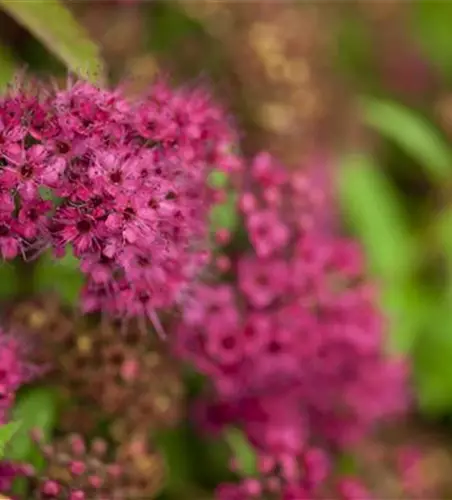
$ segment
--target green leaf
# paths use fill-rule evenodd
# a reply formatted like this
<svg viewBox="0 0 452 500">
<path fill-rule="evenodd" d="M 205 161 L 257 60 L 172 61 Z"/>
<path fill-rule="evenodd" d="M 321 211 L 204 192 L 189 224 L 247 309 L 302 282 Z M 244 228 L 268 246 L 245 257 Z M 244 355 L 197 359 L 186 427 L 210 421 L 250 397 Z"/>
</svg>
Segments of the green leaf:
<svg viewBox="0 0 452 500">
<path fill-rule="evenodd" d="M 414 282 L 412 280 L 405 282 L 395 282 L 386 284 L 382 290 L 381 303 L 383 310 L 388 321 L 389 334 L 388 339 L 388 347 L 390 352 L 407 354 L 411 352 L 422 329 L 428 323 L 427 319 L 430 311 L 431 303 L 431 297 Z"/>
<path fill-rule="evenodd" d="M 21 423 L 12 421 L 6 424 L 0 426 L 0 460 L 4 454 L 5 447 L 20 427 Z"/>
<path fill-rule="evenodd" d="M 446 1 L 418 0 L 410 5 L 411 23 L 414 38 L 424 50 L 429 60 L 437 64 L 450 83 L 452 76 L 452 48 L 451 39 L 452 3 Z"/>
<path fill-rule="evenodd" d="M 428 329 L 424 329 L 417 341 L 413 353 L 414 377 L 419 406 L 422 412 L 429 416 L 435 417 L 450 415 L 452 408 L 452 358 L 452 316 L 449 304 L 439 306 L 432 312 Z"/>
<path fill-rule="evenodd" d="M 72 71 L 91 80 L 97 80 L 103 76 L 103 65 L 98 48 L 89 38 L 84 29 L 80 26 L 71 13 L 60 0 L 44 0 L 22 1 L 0 0 L 0 7 L 39 40 Z"/>
<path fill-rule="evenodd" d="M 193 463 L 190 459 L 189 442 L 189 434 L 186 426 L 182 426 L 172 429 L 165 429 L 155 435 L 155 439 L 157 448 L 162 455 L 164 457 L 169 475 L 167 479 L 167 489 L 174 491 L 184 490 L 187 484 L 191 482 Z"/>
<path fill-rule="evenodd" d="M 358 470 L 358 466 L 357 457 L 350 453 L 343 452 L 339 455 L 335 466 L 337 473 L 341 476 L 347 476 L 356 475 Z"/>
<path fill-rule="evenodd" d="M 237 227 L 239 220 L 237 209 L 237 194 L 234 192 L 229 192 L 226 197 L 226 201 L 213 207 L 210 215 L 211 227 L 212 231 L 216 231 L 219 229 L 226 229 L 232 232 Z"/>
<path fill-rule="evenodd" d="M 236 459 L 239 471 L 245 476 L 256 476 L 258 473 L 257 456 L 255 451 L 244 435 L 239 429 L 231 427 L 227 431 L 226 436 L 226 440 L 232 450 L 234 458 Z"/>
<path fill-rule="evenodd" d="M 373 271 L 387 282 L 403 281 L 413 273 L 417 253 L 417 249 L 409 226 L 394 188 L 381 169 L 371 158 L 359 154 L 345 157 L 339 170 L 339 194 L 342 207 L 347 221 L 361 241 L 366 251 L 370 266 Z"/>
<path fill-rule="evenodd" d="M 194 36 L 203 32 L 203 25 L 198 21 L 188 16 L 176 3 L 166 2 L 154 2 L 149 12 L 150 29 L 146 31 L 149 36 L 149 48 L 154 52 L 161 52 L 169 50 L 177 46 L 178 42 L 189 39 Z"/>
<path fill-rule="evenodd" d="M 37 263 L 34 276 L 35 282 L 35 287 L 39 292 L 52 291 L 56 291 L 64 302 L 68 305 L 75 305 L 78 301 L 81 289 L 84 283 L 84 277 L 79 268 L 79 261 L 75 258 L 70 250 L 68 250 L 65 257 L 60 259 L 56 259 L 49 253 L 45 253 Z"/>
<path fill-rule="evenodd" d="M 342 68 L 351 73 L 358 76 L 361 84 L 365 80 L 371 83 L 375 78 L 375 66 L 372 57 L 372 42 L 370 33 L 360 16 L 355 13 L 346 13 L 341 20 L 337 37 L 337 41 L 339 49 L 337 55 L 338 61 Z"/>
<path fill-rule="evenodd" d="M 448 207 L 440 212 L 437 219 L 435 226 L 436 231 L 436 235 L 441 245 L 444 254 L 448 260 L 451 271 L 452 269 L 452 208 Z"/>
<path fill-rule="evenodd" d="M 33 429 L 40 429 L 43 435 L 43 440 L 49 440 L 57 421 L 58 397 L 57 393 L 53 389 L 46 387 L 33 387 L 19 393 L 16 403 L 13 409 L 12 416 L 13 420 L 20 422 L 20 426 L 6 447 L 6 458 L 10 460 L 21 461 L 29 463 L 38 468 L 42 465 L 42 458 L 38 448 L 32 439 L 30 434 Z"/>
<path fill-rule="evenodd" d="M 219 189 L 220 188 L 224 188 L 227 186 L 229 179 L 228 175 L 224 172 L 219 170 L 214 170 L 209 174 L 208 178 L 208 182 L 211 187 Z"/>
<path fill-rule="evenodd" d="M 452 207 L 449 206 L 444 208 L 437 216 L 434 227 L 435 231 L 435 236 L 439 245 L 439 249 L 444 260 L 445 273 L 444 273 L 447 278 L 444 299 L 450 301 L 452 298 Z"/>
<path fill-rule="evenodd" d="M 0 262 L 0 299 L 6 299 L 14 296 L 19 292 L 18 280 L 16 270 L 13 263 L 9 262 Z"/>
<path fill-rule="evenodd" d="M 16 67 L 15 65 L 14 58 L 6 47 L 0 44 L 0 91 L 4 90 L 13 79 Z"/>
<path fill-rule="evenodd" d="M 371 98 L 365 98 L 362 104 L 363 114 L 365 123 L 376 130 L 387 139 L 393 142 L 423 166 L 432 179 L 439 182 L 449 177 L 452 172 L 452 151 L 436 129 L 426 119 L 410 109 L 398 103 Z"/>
</svg>

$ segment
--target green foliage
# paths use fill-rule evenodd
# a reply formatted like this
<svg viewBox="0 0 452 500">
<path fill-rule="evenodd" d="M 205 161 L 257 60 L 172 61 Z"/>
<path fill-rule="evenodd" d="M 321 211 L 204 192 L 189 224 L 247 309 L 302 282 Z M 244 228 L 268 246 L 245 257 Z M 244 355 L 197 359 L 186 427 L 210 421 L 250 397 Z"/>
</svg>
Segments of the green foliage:
<svg viewBox="0 0 452 500">
<path fill-rule="evenodd" d="M 227 229 L 232 232 L 237 227 L 239 220 L 239 216 L 237 210 L 237 196 L 232 188 L 228 187 L 229 181 L 228 175 L 218 170 L 214 170 L 210 175 L 208 181 L 210 186 L 216 189 L 225 191 L 226 197 L 225 201 L 217 204 L 213 207 L 210 215 L 212 232 L 222 228 Z"/>
<path fill-rule="evenodd" d="M 149 32 L 150 38 L 150 45 L 154 51 L 161 52 L 168 50 L 176 46 L 177 43 L 195 34 L 199 34 L 203 32 L 203 28 L 201 24 L 195 20 L 189 17 L 178 7 L 176 2 L 172 3 L 164 1 L 155 1 L 150 11 L 152 28 Z"/>
<path fill-rule="evenodd" d="M 339 191 L 341 204 L 348 223 L 363 245 L 372 271 L 381 284 L 381 305 L 387 317 L 390 330 L 388 346 L 391 351 L 410 353 L 424 319 L 424 297 L 416 286 L 415 277 L 421 250 L 414 236 L 400 200 L 391 182 L 386 176 L 379 165 L 370 158 L 362 155 L 354 155 L 345 158 L 341 166 L 339 180 Z"/>
<path fill-rule="evenodd" d="M 338 38 L 337 44 L 339 49 L 337 53 L 338 57 L 339 66 L 358 79 L 360 84 L 366 83 L 370 85 L 375 74 L 375 69 L 372 65 L 373 62 L 372 57 L 372 45 L 369 31 L 356 14 L 348 13 L 343 18 L 339 27 Z"/>
<path fill-rule="evenodd" d="M 103 78 L 103 64 L 99 55 L 99 49 L 88 37 L 83 28 L 79 25 L 70 12 L 60 0 L 44 0 L 22 1 L 0 0 L 0 7 L 45 45 L 47 49 L 63 62 L 71 71 L 95 81 Z"/>
<path fill-rule="evenodd" d="M 426 323 L 429 312 L 429 303 L 425 292 L 413 281 L 395 282 L 383 287 L 381 295 L 381 304 L 387 318 L 390 330 L 390 334 L 388 340 L 388 347 L 391 352 L 411 353 L 418 337 Z"/>
<path fill-rule="evenodd" d="M 237 200 L 236 192 L 229 192 L 224 202 L 213 207 L 211 213 L 211 226 L 213 231 L 220 229 L 227 229 L 232 232 L 237 226 L 239 220 L 236 206 Z"/>
<path fill-rule="evenodd" d="M 226 435 L 226 440 L 232 451 L 234 457 L 237 461 L 238 465 L 238 470 L 246 477 L 256 476 L 258 473 L 257 456 L 255 451 L 249 443 L 243 433 L 238 428 L 228 428 Z"/>
<path fill-rule="evenodd" d="M 84 282 L 84 278 L 79 269 L 79 262 L 73 255 L 69 248 L 65 257 L 61 259 L 55 259 L 50 252 L 44 254 L 37 263 L 34 274 L 35 288 L 37 292 L 43 292 L 54 291 L 58 292 L 59 296 L 67 305 L 72 306 L 77 303 L 82 286 Z"/>
<path fill-rule="evenodd" d="M 20 427 L 21 423 L 13 421 L 6 424 L 0 426 L 0 460 L 4 455 L 5 447 L 10 441 L 15 434 L 16 434 Z"/>
<path fill-rule="evenodd" d="M 210 173 L 208 180 L 209 185 L 214 188 L 220 189 L 221 188 L 226 188 L 229 181 L 228 177 L 226 173 L 219 170 L 215 170 Z"/>
<path fill-rule="evenodd" d="M 452 81 L 452 54 L 451 33 L 452 11 L 452 3 L 445 1 L 418 0 L 410 5 L 411 23 L 416 41 L 418 41 L 431 61 L 437 64 L 448 81 Z"/>
<path fill-rule="evenodd" d="M 412 110 L 398 103 L 391 101 L 387 101 L 367 97 L 362 102 L 363 115 L 365 123 L 377 131 L 384 137 L 393 142 L 419 162 L 426 172 L 434 181 L 441 182 L 448 178 L 452 172 L 452 152 L 450 147 L 445 143 L 437 130 L 424 118 Z"/>
<path fill-rule="evenodd" d="M 40 470 L 44 465 L 44 459 L 37 445 L 32 438 L 32 431 L 39 429 L 45 443 L 49 440 L 56 426 L 59 402 L 57 392 L 48 387 L 29 387 L 19 392 L 12 414 L 13 421 L 20 422 L 20 425 L 7 444 L 5 448 L 5 458 L 14 462 L 31 464 L 35 469 Z M 14 486 L 14 492 L 21 498 L 26 498 L 26 494 L 27 488 L 25 480 L 19 478 Z"/>
<path fill-rule="evenodd" d="M 15 267 L 11 262 L 0 262 L 0 299 L 6 299 L 10 298 L 14 296 L 18 293 L 19 288 L 18 283 L 18 279 Z"/>
<path fill-rule="evenodd" d="M 48 387 L 30 387 L 19 393 L 16 403 L 13 409 L 12 415 L 13 421 L 20 422 L 20 426 L 10 440 L 5 451 L 6 458 L 20 462 L 30 463 L 34 466 L 39 468 L 42 464 L 42 458 L 37 446 L 32 439 L 31 432 L 34 429 L 40 429 L 43 435 L 44 441 L 49 439 L 56 425 L 58 409 L 58 395 L 54 390 Z"/>
<path fill-rule="evenodd" d="M 348 222 L 365 247 L 372 270 L 386 282 L 405 280 L 412 272 L 416 257 L 416 250 L 406 217 L 395 192 L 390 182 L 377 164 L 369 157 L 358 155 L 351 155 L 342 162 L 339 179 L 339 191 L 341 203 Z"/>
<path fill-rule="evenodd" d="M 192 473 L 193 462 L 187 447 L 189 440 L 186 428 L 180 427 L 159 432 L 156 438 L 156 443 L 158 448 L 165 460 L 168 473 L 167 482 L 167 489 L 171 491 L 183 491 L 184 487 L 190 480 Z"/>
<path fill-rule="evenodd" d="M 437 304 L 432 311 L 428 328 L 424 330 L 418 338 L 413 351 L 414 372 L 417 396 L 421 411 L 427 415 L 435 417 L 452 414 L 452 316 L 449 304 Z"/>
<path fill-rule="evenodd" d="M 0 44 L 0 91 L 4 90 L 11 81 L 14 75 L 15 69 L 15 64 L 14 59 L 8 48 Z"/>
</svg>

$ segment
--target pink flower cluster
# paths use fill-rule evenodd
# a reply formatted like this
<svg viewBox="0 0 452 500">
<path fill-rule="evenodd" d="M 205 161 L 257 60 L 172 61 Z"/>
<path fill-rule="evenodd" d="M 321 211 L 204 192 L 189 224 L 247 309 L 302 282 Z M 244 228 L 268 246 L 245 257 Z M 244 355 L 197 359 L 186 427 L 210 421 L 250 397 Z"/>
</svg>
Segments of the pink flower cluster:
<svg viewBox="0 0 452 500">
<path fill-rule="evenodd" d="M 10 411 L 14 403 L 17 390 L 24 384 L 35 378 L 39 373 L 41 369 L 27 362 L 26 351 L 26 346 L 17 336 L 7 333 L 0 328 L 0 426 L 8 423 Z M 1 460 L 0 463 L 0 492 L 8 492 L 12 485 L 13 481 L 17 476 L 26 474 L 27 468 L 19 464 L 15 464 Z"/>
<path fill-rule="evenodd" d="M 118 91 L 102 90 L 84 81 L 79 81 L 62 90 L 31 92 L 21 85 L 0 100 L 0 257 L 11 260 L 19 255 L 29 259 L 50 247 L 57 257 L 62 257 L 70 246 L 88 280 L 81 300 L 83 311 L 102 310 L 114 315 L 143 316 L 154 319 L 156 309 L 171 305 L 179 299 L 186 286 L 206 260 L 207 218 L 215 193 L 207 186 L 206 179 L 212 169 L 232 170 L 240 166 L 233 149 L 235 137 L 221 109 L 215 106 L 206 92 L 187 88 L 173 90 L 162 81 L 155 84 L 148 94 L 131 102 Z"/>
<path fill-rule="evenodd" d="M 39 472 L 33 498 L 44 499 L 87 500 L 91 498 L 97 498 L 101 500 L 113 499 L 113 497 L 105 494 L 120 475 L 121 471 L 119 465 L 112 463 L 107 465 L 104 460 L 107 450 L 106 442 L 97 439 L 89 447 L 82 437 L 74 434 L 63 438 L 55 444 L 49 445 L 41 445 L 44 457 L 54 467 L 49 470 L 51 474 L 59 470 L 61 476 L 66 478 L 69 485 L 65 484 L 60 480 L 46 476 L 46 470 L 42 476 Z M 38 445 L 41 437 L 37 435 Z"/>
<path fill-rule="evenodd" d="M 244 179 L 240 203 L 252 250 L 230 264 L 237 278 L 234 284 L 201 284 L 186 305 L 175 348 L 181 358 L 192 363 L 212 381 L 214 398 L 201 406 L 205 425 L 218 430 L 230 425 L 240 427 L 258 454 L 260 478 L 247 480 L 239 485 L 222 485 L 219 490 L 219 499 L 228 500 L 259 498 L 264 494 L 287 500 L 305 500 L 327 495 L 326 484 L 332 470 L 332 458 L 339 451 L 356 443 L 379 421 L 403 411 L 407 402 L 405 365 L 401 361 L 390 359 L 383 353 L 383 336 L 384 322 L 377 305 L 375 291 L 366 279 L 362 254 L 354 241 L 329 234 L 316 224 L 325 200 L 306 175 L 288 172 L 266 154 L 261 154 L 252 163 L 249 176 Z M 364 498 L 362 488 L 350 478 L 339 484 L 340 498 Z"/>
<path fill-rule="evenodd" d="M 22 340 L 15 335 L 7 333 L 0 328 L 0 425 L 6 424 L 9 420 L 9 411 L 14 403 L 17 390 L 24 384 L 36 377 L 41 372 L 39 368 L 27 362 L 26 347 Z"/>
</svg>

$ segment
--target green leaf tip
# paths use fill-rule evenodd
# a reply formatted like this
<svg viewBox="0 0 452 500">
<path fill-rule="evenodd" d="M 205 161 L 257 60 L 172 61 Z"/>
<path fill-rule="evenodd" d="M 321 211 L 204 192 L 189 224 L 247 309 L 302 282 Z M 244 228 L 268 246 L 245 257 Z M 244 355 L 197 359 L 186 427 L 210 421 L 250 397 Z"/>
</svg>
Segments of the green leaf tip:
<svg viewBox="0 0 452 500">
<path fill-rule="evenodd" d="M 4 457 L 5 447 L 8 443 L 18 431 L 21 425 L 20 421 L 13 421 L 6 424 L 0 426 L 0 458 Z"/>
<path fill-rule="evenodd" d="M 0 7 L 39 40 L 45 47 L 65 64 L 69 70 L 84 78 L 96 83 L 102 84 L 104 77 L 104 69 L 99 49 L 95 43 L 91 41 L 84 29 L 76 20 L 68 8 L 60 0 L 44 0 L 22 1 L 0 0 Z"/>
<path fill-rule="evenodd" d="M 442 181 L 450 176 L 452 169 L 452 151 L 437 129 L 425 118 L 414 111 L 396 102 L 369 97 L 365 97 L 361 102 L 364 122 L 384 137 L 396 144 L 404 151 L 423 166 L 426 172 L 434 181 Z"/>
</svg>

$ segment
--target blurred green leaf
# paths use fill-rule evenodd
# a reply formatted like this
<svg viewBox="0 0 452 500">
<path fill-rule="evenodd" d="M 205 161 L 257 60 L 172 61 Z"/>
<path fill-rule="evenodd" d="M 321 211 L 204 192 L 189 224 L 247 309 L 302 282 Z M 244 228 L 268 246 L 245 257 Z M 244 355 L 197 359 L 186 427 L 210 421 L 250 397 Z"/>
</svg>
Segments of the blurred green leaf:
<svg viewBox="0 0 452 500">
<path fill-rule="evenodd" d="M 440 181 L 448 178 L 452 171 L 452 151 L 432 124 L 412 110 L 398 103 L 374 98 L 365 98 L 362 104 L 363 114 L 365 123 L 377 131 L 388 140 L 392 141 L 421 164 L 433 180 Z"/>
<path fill-rule="evenodd" d="M 339 26 L 339 31 L 337 35 L 337 43 L 340 50 L 337 51 L 338 61 L 342 68 L 358 77 L 360 83 L 372 84 L 375 79 L 375 69 L 372 58 L 372 42 L 369 31 L 359 15 L 355 13 L 346 13 L 343 17 Z"/>
<path fill-rule="evenodd" d="M 16 421 L 12 421 L 0 426 L 0 460 L 4 455 L 4 451 L 7 444 L 11 440 L 14 435 L 19 430 L 21 423 Z"/>
<path fill-rule="evenodd" d="M 155 51 L 162 52 L 173 49 L 181 40 L 186 40 L 192 36 L 203 32 L 203 25 L 198 21 L 189 17 L 177 4 L 177 2 L 155 1 L 150 6 L 149 13 L 150 19 L 150 29 L 148 30 L 149 40 L 149 48 Z"/>
<path fill-rule="evenodd" d="M 88 79 L 96 81 L 103 76 L 103 65 L 98 48 L 89 38 L 82 26 L 80 26 L 63 2 L 56 0 L 44 0 L 22 1 L 0 0 L 0 7 L 5 11 L 46 46 L 48 50 L 65 63 L 70 70 Z"/>
<path fill-rule="evenodd" d="M 435 224 L 435 236 L 440 246 L 439 250 L 444 260 L 443 267 L 444 265 L 444 275 L 446 278 L 446 288 L 444 296 L 444 300 L 452 300 L 452 207 L 445 207 L 438 215 Z"/>
<path fill-rule="evenodd" d="M 37 445 L 34 442 L 31 436 L 32 429 L 40 429 L 43 435 L 43 439 L 47 441 L 50 437 L 57 422 L 58 396 L 54 389 L 46 387 L 35 387 L 27 389 L 19 394 L 15 405 L 12 412 L 12 419 L 20 422 L 20 426 L 9 442 L 6 448 L 6 458 L 10 460 L 15 460 L 20 462 L 29 463 L 38 468 L 42 465 L 42 458 Z"/>
<path fill-rule="evenodd" d="M 452 3 L 445 1 L 418 0 L 410 5 L 411 23 L 415 39 L 425 51 L 429 59 L 438 65 L 450 83 L 452 76 L 452 51 L 451 34 L 452 12 Z"/>
<path fill-rule="evenodd" d="M 237 193 L 230 191 L 226 196 L 226 200 L 222 203 L 216 205 L 212 208 L 210 216 L 211 226 L 212 231 L 216 231 L 219 229 L 226 229 L 232 232 L 237 227 L 239 220 L 239 216 L 237 210 Z"/>
<path fill-rule="evenodd" d="M 64 302 L 69 305 L 75 305 L 78 301 L 81 289 L 84 283 L 84 277 L 79 268 L 79 262 L 73 255 L 69 248 L 64 258 L 59 259 L 55 259 L 50 252 L 44 254 L 37 263 L 34 276 L 35 286 L 38 292 L 52 291 L 56 291 Z"/>
<path fill-rule="evenodd" d="M 7 86 L 13 79 L 16 67 L 14 59 L 12 55 L 6 47 L 0 44 L 0 91 L 5 89 Z"/>
<path fill-rule="evenodd" d="M 452 271 L 452 209 L 449 207 L 441 211 L 438 216 L 435 227 L 438 240 L 442 246 L 442 249 L 450 264 Z"/>
<path fill-rule="evenodd" d="M 227 185 L 229 180 L 228 176 L 225 172 L 218 170 L 214 170 L 209 174 L 208 181 L 208 182 L 211 187 L 219 189 L 220 188 L 225 188 Z"/>
<path fill-rule="evenodd" d="M 15 267 L 11 262 L 0 262 L 0 298 L 4 299 L 10 298 L 14 296 L 18 293 L 19 289 L 18 284 L 18 279 Z"/>
<path fill-rule="evenodd" d="M 339 170 L 339 192 L 341 204 L 347 219 L 355 233 L 360 239 L 367 253 L 371 269 L 387 282 L 399 282 L 404 280 L 412 274 L 417 252 L 409 226 L 396 193 L 391 184 L 379 166 L 371 158 L 360 155 L 351 155 L 344 159 Z"/>
<path fill-rule="evenodd" d="M 341 476 L 351 476 L 357 473 L 358 467 L 357 457 L 350 453 L 342 453 L 338 458 L 336 464 L 335 463 L 337 473 Z"/>
<path fill-rule="evenodd" d="M 168 473 L 167 484 L 167 489 L 171 491 L 183 491 L 187 484 L 191 482 L 193 468 L 193 464 L 189 448 L 189 444 L 190 440 L 188 430 L 184 425 L 180 427 L 172 429 L 165 429 L 158 433 L 155 437 L 157 447 L 165 459 Z"/>
<path fill-rule="evenodd" d="M 407 354 L 411 352 L 418 336 L 426 324 L 431 304 L 429 296 L 412 281 L 387 283 L 383 288 L 381 299 L 382 308 L 389 323 L 389 328 L 390 334 L 387 338 L 389 351 L 391 352 Z"/>
<path fill-rule="evenodd" d="M 234 457 L 237 462 L 237 468 L 239 472 L 245 476 L 256 476 L 258 473 L 257 456 L 255 451 L 243 433 L 243 432 L 236 428 L 231 427 L 227 431 L 226 436 L 226 440 L 232 451 Z"/>
<path fill-rule="evenodd" d="M 431 315 L 428 329 L 423 330 L 419 336 L 413 350 L 414 379 L 420 408 L 423 413 L 429 416 L 437 417 L 449 414 L 452 410 L 452 316 L 449 304 L 438 306 Z"/>
</svg>

